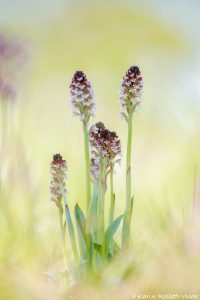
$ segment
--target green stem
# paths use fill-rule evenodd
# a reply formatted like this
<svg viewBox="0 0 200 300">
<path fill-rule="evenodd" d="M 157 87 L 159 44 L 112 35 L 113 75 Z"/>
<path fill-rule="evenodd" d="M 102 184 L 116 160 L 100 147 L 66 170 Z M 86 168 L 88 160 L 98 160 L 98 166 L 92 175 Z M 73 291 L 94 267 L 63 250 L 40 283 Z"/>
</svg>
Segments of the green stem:
<svg viewBox="0 0 200 300">
<path fill-rule="evenodd" d="M 113 164 L 111 164 L 110 175 L 110 204 L 109 221 L 109 225 L 113 222 L 114 216 L 115 202 L 115 198 L 113 186 Z M 111 253 L 113 254 L 113 241 L 111 241 L 110 248 Z"/>
<path fill-rule="evenodd" d="M 86 221 L 86 241 L 88 252 L 88 259 L 90 267 L 91 265 L 91 255 L 90 251 L 91 241 L 91 224 L 92 220 L 91 215 L 91 202 L 90 204 L 91 196 L 90 176 L 90 160 L 89 143 L 89 139 L 87 123 L 83 123 L 84 144 L 85 152 L 85 166 L 86 186 L 86 212 L 87 216 Z"/>
<path fill-rule="evenodd" d="M 131 216 L 132 207 L 132 203 L 131 198 L 132 197 L 131 192 L 131 158 L 132 138 L 132 123 L 133 113 L 129 113 L 127 121 L 128 127 L 128 134 L 127 149 L 126 168 L 126 210 L 124 222 L 124 231 L 123 242 L 123 246 L 128 246 L 130 239 Z"/>
<path fill-rule="evenodd" d="M 110 177 L 110 208 L 109 219 L 109 223 L 110 225 L 113 221 L 114 217 L 114 215 L 115 199 L 113 187 L 113 164 L 111 164 Z"/>
<path fill-rule="evenodd" d="M 88 253 L 88 263 L 91 268 L 92 265 L 92 259 L 91 246 L 91 242 L 92 226 L 92 218 L 93 206 L 92 199 L 87 209 L 86 216 L 86 242 Z"/>
<path fill-rule="evenodd" d="M 92 217 L 92 223 L 91 228 L 92 226 L 92 233 L 94 240 L 95 241 L 97 242 L 96 238 L 97 224 L 98 211 L 97 207 L 98 201 L 98 181 L 99 180 L 95 181 L 93 189 L 92 202 L 92 213 L 91 211 Z"/>
<path fill-rule="evenodd" d="M 60 229 L 61 233 L 62 245 L 63 257 L 65 272 L 67 269 L 67 259 L 66 254 L 65 239 L 65 228 L 63 222 L 63 208 L 61 202 L 58 206 L 59 213 Z"/>
<path fill-rule="evenodd" d="M 96 181 L 94 182 L 93 191 L 92 200 L 91 215 L 92 219 L 91 232 L 93 238 L 93 242 L 99 243 L 98 242 L 98 224 L 97 219 L 98 221 L 98 181 Z M 98 264 L 97 256 L 97 252 L 93 249 L 92 260 L 92 266 L 94 270 Z"/>
<path fill-rule="evenodd" d="M 100 225 L 100 229 L 102 248 L 102 260 L 104 264 L 104 262 L 106 257 L 105 248 L 105 229 L 104 210 L 104 202 L 106 187 L 106 167 L 107 163 L 105 159 L 102 159 L 101 166 L 101 170 L 99 178 L 99 193 L 98 197 L 99 207 Z"/>
<path fill-rule="evenodd" d="M 86 184 L 86 210 L 87 210 L 90 203 L 91 192 L 90 181 L 90 161 L 89 144 L 89 140 L 88 129 L 87 124 L 83 123 L 83 129 L 84 139 L 85 157 L 85 166 Z"/>
</svg>

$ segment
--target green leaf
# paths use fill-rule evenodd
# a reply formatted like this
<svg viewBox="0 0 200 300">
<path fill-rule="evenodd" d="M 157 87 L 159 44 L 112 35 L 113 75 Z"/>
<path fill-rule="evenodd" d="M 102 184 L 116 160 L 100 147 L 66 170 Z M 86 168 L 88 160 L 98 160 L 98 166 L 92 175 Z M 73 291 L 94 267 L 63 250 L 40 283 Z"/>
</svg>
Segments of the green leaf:
<svg viewBox="0 0 200 300">
<path fill-rule="evenodd" d="M 121 251 L 121 248 L 117 245 L 116 241 L 112 240 L 113 246 L 113 253 L 111 253 L 110 248 L 108 254 L 108 258 L 112 258 Z M 101 253 L 102 245 L 98 243 L 94 242 L 93 245 L 94 245 L 94 249 L 101 255 Z"/>
<path fill-rule="evenodd" d="M 65 204 L 65 211 L 66 221 L 68 228 L 68 230 L 71 242 L 73 253 L 76 259 L 78 258 L 78 254 L 76 244 L 74 228 L 72 221 L 72 220 L 69 208 L 67 204 Z"/>
<path fill-rule="evenodd" d="M 121 250 L 121 249 L 118 245 L 115 240 L 112 241 L 113 245 L 113 254 L 114 256 L 120 252 Z"/>
<path fill-rule="evenodd" d="M 122 217 L 123 219 L 123 214 L 121 215 L 112 222 L 107 229 L 105 234 L 105 238 L 106 252 L 106 256 L 108 256 L 110 245 L 114 235 L 118 228 L 120 224 Z"/>
<path fill-rule="evenodd" d="M 130 232 L 130 227 L 129 229 L 126 223 L 126 210 L 125 208 L 123 220 L 122 235 L 122 245 L 124 246 L 126 242 L 128 234 L 129 230 Z M 132 219 L 133 204 L 134 200 L 134 196 L 133 195 L 131 199 L 131 203 L 130 218 Z"/>
<path fill-rule="evenodd" d="M 75 205 L 75 209 L 74 211 L 76 223 L 78 235 L 79 242 L 79 246 L 81 255 L 81 257 L 83 261 L 88 260 L 88 253 L 86 241 L 86 222 L 85 217 L 81 209 L 78 204 Z"/>
<path fill-rule="evenodd" d="M 94 249 L 100 254 L 101 254 L 101 251 L 102 245 L 95 242 L 92 244 L 94 245 Z"/>
<path fill-rule="evenodd" d="M 86 224 L 86 222 L 85 217 L 83 212 L 77 203 L 75 206 L 74 214 L 75 213 L 76 220 L 78 223 L 81 231 L 84 236 L 85 236 Z"/>
<path fill-rule="evenodd" d="M 116 241 L 112 240 L 111 243 L 110 248 L 109 246 L 108 260 L 111 261 L 121 250 L 119 246 L 117 245 Z"/>
</svg>

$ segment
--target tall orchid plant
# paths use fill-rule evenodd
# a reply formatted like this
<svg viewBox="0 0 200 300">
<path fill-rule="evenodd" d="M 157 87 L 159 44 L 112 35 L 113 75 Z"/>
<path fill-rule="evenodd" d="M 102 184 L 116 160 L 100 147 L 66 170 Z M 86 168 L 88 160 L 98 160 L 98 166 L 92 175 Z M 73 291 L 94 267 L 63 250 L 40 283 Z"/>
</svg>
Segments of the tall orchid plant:
<svg viewBox="0 0 200 300">
<path fill-rule="evenodd" d="M 94 94 L 91 83 L 87 80 L 86 75 L 81 71 L 77 71 L 74 75 L 70 87 L 71 102 L 74 115 L 78 116 L 82 122 L 84 142 L 85 156 L 86 202 L 86 210 L 85 214 L 77 202 L 75 206 L 74 211 L 78 240 L 76 240 L 75 229 L 68 205 L 66 185 L 65 183 L 67 174 L 67 164 L 60 154 L 55 154 L 51 163 L 51 198 L 56 204 L 58 208 L 63 249 L 64 266 L 66 271 L 68 268 L 68 263 L 66 255 L 66 227 L 67 227 L 71 243 L 74 260 L 73 269 L 76 280 L 80 281 L 88 274 L 99 274 L 104 266 L 111 260 L 121 251 L 121 247 L 114 241 L 114 236 L 117 231 L 122 220 L 123 220 L 122 240 L 122 248 L 127 249 L 130 239 L 131 221 L 133 201 L 131 189 L 131 156 L 132 134 L 132 123 L 133 115 L 140 103 L 143 87 L 142 77 L 138 67 L 132 66 L 127 72 L 123 78 L 121 85 L 120 100 L 122 108 L 122 115 L 127 123 L 128 127 L 127 155 L 126 164 L 126 207 L 123 214 L 115 218 L 115 198 L 113 178 L 115 165 L 121 161 L 121 143 L 116 133 L 108 130 L 101 121 L 89 127 L 89 121 L 94 115 L 95 107 Z M 110 185 L 110 203 L 109 212 L 105 212 L 105 207 L 104 202 L 108 184 L 108 176 Z M 105 214 L 108 213 L 108 224 L 105 223 Z"/>
</svg>

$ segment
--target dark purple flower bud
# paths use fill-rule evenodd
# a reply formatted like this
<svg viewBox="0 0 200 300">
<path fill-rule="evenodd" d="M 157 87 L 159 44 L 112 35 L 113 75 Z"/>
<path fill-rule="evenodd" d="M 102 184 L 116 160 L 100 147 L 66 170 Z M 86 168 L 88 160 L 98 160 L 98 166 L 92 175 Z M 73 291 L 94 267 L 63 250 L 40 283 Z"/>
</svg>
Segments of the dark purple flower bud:
<svg viewBox="0 0 200 300">
<path fill-rule="evenodd" d="M 77 71 L 72 79 L 72 81 L 70 87 L 70 91 L 71 99 L 73 114 L 77 116 L 86 124 L 89 122 L 90 117 L 94 116 L 95 105 L 94 100 L 94 93 L 91 84 L 87 79 L 85 74 L 81 71 Z"/>
<path fill-rule="evenodd" d="M 51 163 L 51 180 L 50 187 L 51 197 L 52 201 L 58 202 L 61 201 L 63 192 L 66 192 L 65 179 L 66 181 L 67 175 L 67 165 L 66 161 L 61 158 L 63 157 L 59 154 L 55 154 Z"/>
<path fill-rule="evenodd" d="M 121 144 L 119 139 L 115 132 L 112 132 L 105 128 L 104 123 L 100 122 L 90 127 L 90 144 L 92 152 L 96 153 L 98 157 L 105 157 L 109 166 L 112 163 L 114 163 L 116 158 L 121 155 Z"/>
<path fill-rule="evenodd" d="M 133 66 L 129 68 L 129 69 L 126 73 L 121 83 L 120 92 L 120 101 L 122 108 L 121 114 L 125 117 L 126 113 L 134 112 L 139 105 L 141 101 L 141 97 L 143 92 L 143 79 L 140 71 L 138 67 L 137 66 Z"/>
</svg>

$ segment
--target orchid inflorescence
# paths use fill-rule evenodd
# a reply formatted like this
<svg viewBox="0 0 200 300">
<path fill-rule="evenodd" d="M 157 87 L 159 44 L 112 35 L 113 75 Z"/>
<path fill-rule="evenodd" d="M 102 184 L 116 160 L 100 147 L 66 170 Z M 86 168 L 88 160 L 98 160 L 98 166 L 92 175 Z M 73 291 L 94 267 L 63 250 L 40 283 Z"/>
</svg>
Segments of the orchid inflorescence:
<svg viewBox="0 0 200 300">
<path fill-rule="evenodd" d="M 108 164 L 112 163 L 116 156 L 116 155 L 120 155 L 121 151 L 121 144 L 119 139 L 115 132 L 112 132 L 105 128 L 104 123 L 100 122 L 95 124 L 90 128 L 90 143 L 92 151 L 93 151 L 97 152 L 99 156 L 103 158 L 103 157 L 106 158 Z"/>
<path fill-rule="evenodd" d="M 121 159 L 121 143 L 117 136 L 115 132 L 112 132 L 105 128 L 104 124 L 102 122 L 98 122 L 90 127 L 90 133 L 89 131 L 90 139 L 90 145 L 92 157 L 91 160 L 91 167 L 90 167 L 92 175 L 94 178 L 98 179 L 98 175 L 100 170 L 100 164 L 104 159 L 105 161 L 107 169 L 108 168 L 116 163 L 120 163 Z"/>
<path fill-rule="evenodd" d="M 77 71 L 74 75 L 70 87 L 71 100 L 72 106 L 73 114 L 79 117 L 83 122 L 88 123 L 90 117 L 94 117 L 95 106 L 94 99 L 94 93 L 91 84 L 87 79 L 85 74 L 81 71 Z"/>
<path fill-rule="evenodd" d="M 120 96 L 121 108 L 122 106 L 121 115 L 126 118 L 126 115 L 133 112 L 137 109 L 140 104 L 143 90 L 143 79 L 140 71 L 138 67 L 137 66 L 133 66 L 128 69 L 128 70 L 124 76 L 122 81 L 121 83 Z"/>
<path fill-rule="evenodd" d="M 65 160 L 63 160 L 61 155 L 59 154 L 55 154 L 51 163 L 51 177 L 52 175 L 50 187 L 51 197 L 52 201 L 54 201 L 57 203 L 61 201 L 62 199 L 62 195 L 63 191 L 65 193 L 67 192 L 65 184 L 65 180 L 67 179 L 67 164 Z"/>
<path fill-rule="evenodd" d="M 70 210 L 68 206 L 67 191 L 65 183 L 67 172 L 67 164 L 60 154 L 55 154 L 51 163 L 51 198 L 57 205 L 59 209 L 60 222 L 63 244 L 63 253 L 65 269 L 67 268 L 66 248 L 65 237 L 65 225 L 67 225 L 73 253 L 74 257 L 73 269 L 74 279 L 80 281 L 88 274 L 94 274 L 99 273 L 106 264 L 117 255 L 121 248 L 114 239 L 114 235 L 117 231 L 122 220 L 123 220 L 122 241 L 122 247 L 124 251 L 128 248 L 130 241 L 130 234 L 133 200 L 131 189 L 131 156 L 132 134 L 132 121 L 133 115 L 141 101 L 143 89 L 143 80 L 139 68 L 135 66 L 131 66 L 122 79 L 120 94 L 120 99 L 122 110 L 122 114 L 128 125 L 127 155 L 126 164 L 126 206 L 123 214 L 115 218 L 115 203 L 114 182 L 113 178 L 115 165 L 121 161 L 122 152 L 120 140 L 115 132 L 108 130 L 102 122 L 98 122 L 89 127 L 89 120 L 94 116 L 95 106 L 93 89 L 91 83 L 87 80 L 86 76 L 82 71 L 78 71 L 74 74 L 70 87 L 71 102 L 73 114 L 79 117 L 82 123 L 84 137 L 85 159 L 86 183 L 86 210 L 85 214 L 77 202 L 74 211 L 78 237 L 78 246 Z M 110 196 L 109 221 L 107 226 L 105 220 L 105 197 L 108 187 L 108 176 L 110 184 Z M 94 189 L 91 193 L 91 185 Z"/>
</svg>

